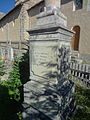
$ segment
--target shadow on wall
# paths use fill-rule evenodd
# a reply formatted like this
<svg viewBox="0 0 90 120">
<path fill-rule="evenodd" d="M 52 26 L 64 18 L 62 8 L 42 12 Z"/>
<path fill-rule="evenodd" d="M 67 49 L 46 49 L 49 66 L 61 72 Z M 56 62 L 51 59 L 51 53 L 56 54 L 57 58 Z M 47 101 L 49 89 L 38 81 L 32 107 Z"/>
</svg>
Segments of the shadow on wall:
<svg viewBox="0 0 90 120">
<path fill-rule="evenodd" d="M 59 77 L 57 72 L 52 73 L 52 71 L 48 72 L 49 71 L 45 71 L 46 74 L 43 76 L 47 77 L 47 79 L 43 81 L 39 81 L 33 80 L 31 82 L 27 83 L 28 85 L 26 91 L 24 91 L 26 101 L 27 100 L 29 100 L 30 105 L 26 105 L 25 112 L 24 112 L 26 115 L 25 120 L 33 120 L 31 119 L 40 120 L 49 120 L 56 119 L 56 117 L 57 115 L 59 120 L 62 116 L 62 119 L 68 118 L 67 117 L 73 110 L 74 100 L 72 92 L 72 89 L 74 85 L 75 84 L 70 81 L 69 81 L 67 76 L 68 74 L 68 69 L 67 65 L 68 61 L 68 57 L 69 49 L 65 49 L 67 48 L 64 46 L 63 46 L 59 49 L 60 55 L 59 53 L 60 65 L 58 66 L 58 70 L 60 70 L 60 74 Z M 46 67 L 49 68 L 56 67 L 57 65 L 58 64 L 48 63 Z M 47 81 L 49 78 L 49 80 L 53 78 L 57 78 L 58 76 L 58 84 L 54 83 L 51 82 L 53 81 Z M 72 101 L 69 100 L 72 98 Z M 38 119 L 35 119 L 36 118 Z"/>
</svg>

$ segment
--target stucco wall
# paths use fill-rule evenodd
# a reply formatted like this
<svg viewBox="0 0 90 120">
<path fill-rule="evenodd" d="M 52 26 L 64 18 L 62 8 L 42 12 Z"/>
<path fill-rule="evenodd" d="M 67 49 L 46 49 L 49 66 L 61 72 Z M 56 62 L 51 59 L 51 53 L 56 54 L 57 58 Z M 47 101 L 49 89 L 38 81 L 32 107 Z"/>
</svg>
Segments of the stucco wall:
<svg viewBox="0 0 90 120">
<path fill-rule="evenodd" d="M 20 6 L 18 7 L 7 15 L 2 19 L 0 21 L 0 45 L 3 46 L 7 46 L 7 42 L 10 43 L 11 43 L 12 47 L 18 49 L 22 49 L 22 45 L 23 46 L 21 42 L 26 42 L 24 41 L 28 40 L 29 35 L 28 34 L 26 31 L 28 29 L 28 25 L 29 21 L 28 21 L 29 19 L 28 14 L 26 10 L 28 7 L 25 3 L 23 6 Z"/>
<path fill-rule="evenodd" d="M 5 15 L 5 17 L 0 20 L 0 44 L 1 48 L 2 46 L 6 47 L 4 46 L 9 46 L 11 42 L 11 46 L 15 49 L 20 49 L 25 48 L 27 47 L 23 44 L 28 40 L 29 40 L 29 35 L 27 31 L 29 28 L 29 18 L 27 10 L 28 7 L 32 6 L 36 3 L 40 1 L 41 0 L 36 0 L 34 1 L 32 0 L 27 2 L 22 5 L 18 5 L 15 9 L 10 12 L 8 13 L 10 14 Z"/>
<path fill-rule="evenodd" d="M 19 35 L 20 37 L 20 19 L 19 18 L 21 7 L 18 8 L 14 11 L 12 12 L 8 15 L 2 19 L 0 21 L 0 42 L 3 42 L 1 41 L 6 42 L 11 42 L 9 41 L 13 42 L 21 40 L 20 39 Z"/>
<path fill-rule="evenodd" d="M 90 11 L 87 11 L 87 0 L 83 1 L 83 9 L 78 10 L 74 11 L 73 10 L 73 0 L 63 0 L 60 2 L 64 4 L 61 4 L 61 10 L 64 15 L 67 16 L 67 26 L 70 30 L 71 29 L 75 26 L 78 25 L 80 26 L 80 34 L 79 49 L 79 53 L 82 54 L 90 54 L 90 49 L 89 44 L 90 46 L 90 39 L 89 41 L 90 37 Z M 36 25 L 36 15 L 39 14 L 40 7 L 43 7 L 44 6 L 44 2 L 41 4 L 40 4 L 32 9 L 31 8 L 28 12 L 29 16 L 29 28 L 31 28 Z"/>
<path fill-rule="evenodd" d="M 44 7 L 46 3 L 42 2 L 34 7 L 33 7 L 27 11 L 27 8 L 31 6 L 32 6 L 38 2 L 43 1 L 41 0 L 32 0 L 25 3 L 24 2 L 23 8 L 21 7 L 19 7 L 12 12 L 8 15 L 2 20 L 0 20 L 0 41 L 5 41 L 7 44 L 7 41 L 19 42 L 24 42 L 29 39 L 29 35 L 26 31 L 31 28 L 36 26 L 36 15 L 40 13 L 40 8 Z M 64 3 L 61 6 L 61 10 L 64 15 L 67 16 L 67 24 L 69 29 L 73 28 L 74 26 L 79 25 L 81 30 L 80 31 L 80 37 L 79 48 L 79 52 L 81 55 L 81 56 L 86 54 L 90 55 L 90 11 L 87 11 L 87 1 L 89 0 L 83 0 L 83 9 L 78 10 L 74 11 L 73 10 L 73 0 L 61 0 L 61 3 Z M 19 46 L 21 47 L 24 45 Z"/>
<path fill-rule="evenodd" d="M 29 35 L 27 31 L 29 28 L 29 18 L 27 10 L 28 6 L 28 4 L 24 4 L 23 7 L 23 19 L 22 24 L 24 36 L 23 35 L 23 40 L 21 41 L 26 42 L 24 41 L 29 40 Z"/>
<path fill-rule="evenodd" d="M 80 38 L 79 49 L 79 53 L 81 54 L 85 54 L 83 55 L 88 54 L 90 54 L 90 11 L 87 11 L 87 1 L 85 0 L 83 4 L 83 9 L 78 9 L 80 10 L 73 11 L 73 2 L 72 0 L 68 0 L 70 1 L 66 3 L 61 5 L 61 10 L 64 15 L 67 16 L 67 24 L 69 29 L 73 28 L 74 26 L 79 25 L 81 30 L 80 31 Z"/>
</svg>

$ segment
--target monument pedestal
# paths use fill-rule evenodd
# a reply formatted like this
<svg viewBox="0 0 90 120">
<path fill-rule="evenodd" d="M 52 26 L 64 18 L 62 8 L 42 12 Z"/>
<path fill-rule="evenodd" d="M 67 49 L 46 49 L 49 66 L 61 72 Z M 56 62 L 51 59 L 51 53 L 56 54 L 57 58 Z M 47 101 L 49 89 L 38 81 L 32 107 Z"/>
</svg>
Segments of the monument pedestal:
<svg viewBox="0 0 90 120">
<path fill-rule="evenodd" d="M 69 114 L 73 111 L 74 101 L 73 97 L 74 89 L 74 84 L 70 81 L 68 79 L 68 64 L 70 56 L 71 44 L 71 38 L 73 34 L 73 32 L 67 29 L 65 23 L 66 25 L 65 17 L 61 14 L 60 14 L 56 11 L 47 11 L 37 16 L 37 26 L 34 28 L 28 31 L 30 35 L 30 42 L 29 40 L 30 48 L 30 81 L 24 85 L 24 105 L 28 104 L 27 105 L 26 109 L 23 114 L 24 119 L 28 118 L 28 120 L 55 120 L 65 120 Z M 29 118 L 32 116 L 32 119 Z"/>
</svg>

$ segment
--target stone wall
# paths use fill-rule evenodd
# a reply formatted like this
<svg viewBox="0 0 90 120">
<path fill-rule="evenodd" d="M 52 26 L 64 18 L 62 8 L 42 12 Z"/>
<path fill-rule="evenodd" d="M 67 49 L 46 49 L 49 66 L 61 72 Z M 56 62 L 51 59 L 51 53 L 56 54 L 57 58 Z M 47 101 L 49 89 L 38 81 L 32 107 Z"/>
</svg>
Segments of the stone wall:
<svg viewBox="0 0 90 120">
<path fill-rule="evenodd" d="M 3 47 L 7 47 L 7 48 L 11 46 L 14 50 L 15 54 L 18 54 L 17 49 L 18 51 L 24 48 L 27 48 L 26 44 L 26 40 L 28 40 L 29 36 L 26 30 L 28 29 L 29 25 L 28 26 L 29 21 L 28 21 L 29 19 L 28 14 L 26 10 L 28 7 L 27 3 L 26 5 L 25 3 L 22 7 L 22 5 L 18 5 L 17 7 L 12 10 L 7 14 L 0 20 L 0 46 Z"/>
<path fill-rule="evenodd" d="M 13 11 L 14 12 L 9 14 L 2 20 L 0 20 L 0 41 L 2 41 L 2 40 L 6 42 L 7 41 L 17 41 L 19 44 L 20 49 L 22 45 L 20 43 L 21 41 L 25 41 L 29 39 L 29 36 L 27 32 L 25 31 L 32 27 L 36 26 L 36 15 L 40 13 L 40 9 L 44 7 L 45 5 L 44 1 L 42 0 L 34 0 L 29 1 L 29 0 L 25 3 L 24 4 L 24 9 L 19 8 Z M 90 32 L 90 15 L 90 11 L 86 11 L 87 9 L 87 0 L 83 1 L 83 9 L 77 10 L 78 11 L 73 11 L 73 1 L 71 0 L 64 0 L 60 2 L 64 4 L 61 5 L 61 10 L 68 19 L 67 20 L 67 24 L 69 29 L 72 29 L 74 26 L 79 25 L 80 27 L 80 37 L 79 48 L 79 52 L 82 58 L 86 61 L 85 57 L 86 53 L 89 60 L 90 52 L 90 48 L 89 46 L 90 42 L 89 38 Z M 30 10 L 29 8 L 27 13 L 27 9 L 28 7 L 30 7 Z M 41 2 L 38 4 L 36 3 Z M 38 5 L 35 5 L 36 4 Z"/>
<path fill-rule="evenodd" d="M 66 3 L 64 2 L 61 6 L 61 8 L 62 14 L 63 12 L 66 17 L 67 15 L 67 24 L 69 29 L 71 29 L 75 26 L 77 25 L 80 26 L 80 35 L 79 50 L 80 55 L 81 53 L 81 58 L 83 58 L 86 62 L 85 55 L 87 56 L 90 56 L 90 46 L 89 48 L 90 44 L 90 39 L 89 41 L 90 37 L 90 11 L 87 11 L 87 1 L 85 0 L 85 1 L 83 0 L 83 9 L 78 9 L 80 10 L 73 11 L 73 2 L 74 1 L 70 0 Z M 89 60 L 89 57 L 88 58 Z"/>
<path fill-rule="evenodd" d="M 4 44 L 4 46 L 7 46 L 8 42 L 10 44 L 12 42 L 19 42 L 20 40 L 20 16 L 21 6 L 19 7 L 15 10 L 9 14 L 5 16 L 5 17 L 0 20 L 0 41 L 1 45 Z M 5 42 L 7 43 L 4 43 Z"/>
<path fill-rule="evenodd" d="M 89 48 L 90 42 L 89 38 L 90 36 L 90 11 L 87 11 L 87 0 L 83 1 L 83 9 L 78 9 L 80 10 L 73 11 L 73 1 L 71 0 L 61 0 L 61 10 L 63 14 L 67 17 L 67 24 L 69 29 L 71 29 L 75 26 L 77 25 L 80 26 L 80 35 L 79 48 L 79 52 L 81 57 L 79 58 L 83 58 L 84 62 L 85 61 L 89 61 L 90 53 L 90 46 Z M 33 28 L 31 27 L 36 26 L 36 16 L 39 12 L 40 6 L 43 7 L 45 3 L 43 1 L 41 5 L 41 2 L 38 6 L 31 8 L 33 9 L 28 10 L 28 11 L 30 18 L 29 23 L 29 27 Z M 87 58 L 88 56 L 88 60 L 85 58 L 85 54 Z"/>
<path fill-rule="evenodd" d="M 29 23 L 29 16 L 27 10 L 27 9 L 29 6 L 33 6 L 36 2 L 39 2 L 39 0 L 37 1 L 27 1 L 26 3 L 18 5 L 12 10 L 7 14 L 0 20 L 0 46 L 3 47 L 7 47 L 11 46 L 14 50 L 15 51 L 20 50 L 24 48 L 27 48 L 26 43 L 29 38 L 29 36 L 27 31 L 30 27 L 29 26 L 30 21 Z M 15 52 L 16 55 L 19 52 Z M 33 14 L 33 11 L 30 13 Z M 36 8 L 35 13 L 37 10 Z"/>
<path fill-rule="evenodd" d="M 29 38 L 29 36 L 27 30 L 31 27 L 30 25 L 30 21 L 32 21 L 33 21 L 33 18 L 33 17 L 29 19 L 29 16 L 31 15 L 28 15 L 27 8 L 30 6 L 32 6 L 41 0 L 36 1 L 38 0 L 35 1 L 31 0 L 33 1 L 28 1 L 22 5 L 18 5 L 1 19 L 0 22 L 0 45 L 4 47 L 7 46 L 12 45 L 13 48 L 16 49 L 14 48 L 18 49 L 22 49 L 23 47 L 26 48 L 24 44 L 21 43 L 24 42 L 22 43 L 26 42 Z M 33 9 L 30 14 L 31 14 L 32 16 L 33 12 L 35 14 L 37 10 L 37 14 L 39 13 L 39 9 L 38 12 L 36 7 L 35 10 L 36 8 L 35 12 Z M 32 22 L 32 24 L 33 26 L 33 22 Z M 41 7 L 40 5 L 39 7 Z"/>
<path fill-rule="evenodd" d="M 36 14 L 37 16 L 40 12 L 40 9 L 44 7 L 45 6 L 43 1 L 42 3 L 41 1 L 41 3 L 31 9 L 28 10 L 29 20 L 29 28 L 32 28 L 36 26 Z"/>
</svg>

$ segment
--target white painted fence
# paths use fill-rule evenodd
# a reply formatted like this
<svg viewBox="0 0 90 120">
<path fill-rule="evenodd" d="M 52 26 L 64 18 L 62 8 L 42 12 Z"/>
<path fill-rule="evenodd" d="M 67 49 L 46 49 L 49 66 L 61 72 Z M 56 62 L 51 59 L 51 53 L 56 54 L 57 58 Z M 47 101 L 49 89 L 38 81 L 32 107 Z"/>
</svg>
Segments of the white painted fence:
<svg viewBox="0 0 90 120">
<path fill-rule="evenodd" d="M 0 57 L 6 57 L 7 60 L 13 60 L 14 58 L 13 53 L 14 55 L 13 48 L 11 47 L 5 47 L 7 48 L 3 47 L 0 47 Z"/>
<path fill-rule="evenodd" d="M 90 87 L 90 65 L 86 64 L 70 63 L 70 67 L 69 74 L 70 74 L 76 77 L 81 80 L 88 86 L 89 85 Z"/>
</svg>

